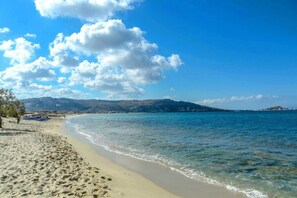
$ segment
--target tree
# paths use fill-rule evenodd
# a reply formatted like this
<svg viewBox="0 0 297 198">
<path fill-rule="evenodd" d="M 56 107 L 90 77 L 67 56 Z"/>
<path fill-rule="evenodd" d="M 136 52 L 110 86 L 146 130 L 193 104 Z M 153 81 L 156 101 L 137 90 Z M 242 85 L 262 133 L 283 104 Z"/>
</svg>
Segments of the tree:
<svg viewBox="0 0 297 198">
<path fill-rule="evenodd" d="M 25 108 L 23 104 L 17 99 L 12 91 L 6 89 L 0 88 L 0 124 L 0 128 L 2 128 L 2 119 L 1 117 L 5 116 L 6 117 L 13 117 L 17 119 L 17 123 L 21 122 L 20 121 L 21 116 L 24 115 L 25 112 Z"/>
</svg>

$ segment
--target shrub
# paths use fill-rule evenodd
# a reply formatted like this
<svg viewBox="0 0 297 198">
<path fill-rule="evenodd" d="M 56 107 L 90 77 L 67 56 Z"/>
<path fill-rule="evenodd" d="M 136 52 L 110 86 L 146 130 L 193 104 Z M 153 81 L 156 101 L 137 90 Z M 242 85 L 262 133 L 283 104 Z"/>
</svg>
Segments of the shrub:
<svg viewBox="0 0 297 198">
<path fill-rule="evenodd" d="M 12 91 L 7 89 L 0 88 L 0 124 L 0 128 L 2 128 L 2 119 L 1 117 L 13 117 L 17 119 L 17 123 L 21 122 L 20 121 L 21 116 L 24 115 L 25 111 L 25 108 L 23 104 L 17 99 Z"/>
</svg>

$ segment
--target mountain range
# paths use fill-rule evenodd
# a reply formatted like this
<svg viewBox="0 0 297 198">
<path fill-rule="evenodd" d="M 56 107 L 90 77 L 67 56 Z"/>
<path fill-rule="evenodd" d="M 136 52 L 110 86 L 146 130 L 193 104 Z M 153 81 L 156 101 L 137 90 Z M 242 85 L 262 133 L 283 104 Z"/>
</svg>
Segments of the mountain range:
<svg viewBox="0 0 297 198">
<path fill-rule="evenodd" d="M 199 112 L 222 111 L 226 111 L 226 110 L 204 106 L 193 103 L 181 101 L 176 101 L 168 99 L 144 100 L 99 100 L 91 99 L 85 100 L 79 99 L 59 98 L 45 97 L 40 98 L 36 98 L 24 99 L 21 101 L 24 103 L 27 112 L 58 112 L 89 113 L 118 113 L 141 112 L 147 112 L 151 113 L 164 112 Z"/>
</svg>

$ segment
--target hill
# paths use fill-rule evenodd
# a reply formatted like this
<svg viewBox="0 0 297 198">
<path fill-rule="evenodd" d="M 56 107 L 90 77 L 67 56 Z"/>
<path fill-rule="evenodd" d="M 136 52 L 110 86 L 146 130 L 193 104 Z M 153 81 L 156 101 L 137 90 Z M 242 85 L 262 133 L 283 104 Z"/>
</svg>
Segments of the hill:
<svg viewBox="0 0 297 198">
<path fill-rule="evenodd" d="M 287 110 L 287 108 L 284 108 L 280 106 L 273 106 L 275 107 L 270 107 L 264 110 L 269 111 L 280 111 Z"/>
<path fill-rule="evenodd" d="M 26 108 L 27 112 L 55 111 L 60 112 L 88 113 L 117 113 L 140 112 L 199 112 L 220 111 L 224 111 L 224 110 L 196 104 L 188 102 L 179 101 L 175 101 L 167 99 L 155 100 L 119 100 L 115 101 L 103 100 L 96 100 L 92 99 L 88 100 L 80 100 L 65 98 L 60 98 L 42 97 L 44 98 L 39 98 L 23 99 L 22 101 Z"/>
<path fill-rule="evenodd" d="M 296 111 L 297 109 L 295 108 L 285 108 L 281 106 L 273 106 L 275 107 L 271 107 L 264 109 L 260 110 L 262 111 Z"/>
</svg>

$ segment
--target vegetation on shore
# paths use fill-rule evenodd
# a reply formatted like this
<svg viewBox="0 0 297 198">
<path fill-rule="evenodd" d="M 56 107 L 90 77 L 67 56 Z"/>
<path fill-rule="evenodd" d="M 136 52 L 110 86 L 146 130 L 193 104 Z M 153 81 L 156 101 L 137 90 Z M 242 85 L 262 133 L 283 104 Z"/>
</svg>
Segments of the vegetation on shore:
<svg viewBox="0 0 297 198">
<path fill-rule="evenodd" d="M 25 108 L 22 102 L 18 100 L 12 91 L 13 90 L 11 90 L 0 88 L 0 128 L 2 128 L 2 117 L 12 117 L 17 119 L 17 123 L 19 123 L 22 115 L 24 115 L 25 111 Z"/>
</svg>

